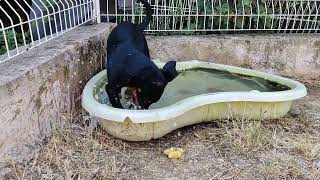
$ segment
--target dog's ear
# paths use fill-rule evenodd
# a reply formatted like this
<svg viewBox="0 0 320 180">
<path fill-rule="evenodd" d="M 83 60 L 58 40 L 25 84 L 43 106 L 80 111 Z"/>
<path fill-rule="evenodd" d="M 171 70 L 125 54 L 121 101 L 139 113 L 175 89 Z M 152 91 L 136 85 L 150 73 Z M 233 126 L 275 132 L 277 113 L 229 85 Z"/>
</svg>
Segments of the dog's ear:
<svg viewBox="0 0 320 180">
<path fill-rule="evenodd" d="M 176 69 L 176 61 L 170 61 L 168 62 L 164 65 L 164 66 L 162 70 L 163 75 L 164 75 L 167 81 L 168 82 L 172 81 L 178 74 L 177 70 Z"/>
</svg>

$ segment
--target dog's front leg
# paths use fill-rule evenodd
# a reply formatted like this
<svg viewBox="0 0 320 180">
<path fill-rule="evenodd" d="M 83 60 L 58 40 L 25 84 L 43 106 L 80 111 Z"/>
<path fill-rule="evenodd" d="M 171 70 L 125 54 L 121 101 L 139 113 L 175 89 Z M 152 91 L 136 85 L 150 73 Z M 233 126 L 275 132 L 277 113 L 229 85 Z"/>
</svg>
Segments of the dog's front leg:
<svg viewBox="0 0 320 180">
<path fill-rule="evenodd" d="M 106 86 L 106 91 L 108 95 L 110 102 L 111 103 L 113 107 L 118 108 L 122 108 L 123 110 L 123 106 L 121 104 L 119 94 L 121 91 L 121 89 L 117 88 L 115 88 L 111 86 L 108 83 Z"/>
</svg>

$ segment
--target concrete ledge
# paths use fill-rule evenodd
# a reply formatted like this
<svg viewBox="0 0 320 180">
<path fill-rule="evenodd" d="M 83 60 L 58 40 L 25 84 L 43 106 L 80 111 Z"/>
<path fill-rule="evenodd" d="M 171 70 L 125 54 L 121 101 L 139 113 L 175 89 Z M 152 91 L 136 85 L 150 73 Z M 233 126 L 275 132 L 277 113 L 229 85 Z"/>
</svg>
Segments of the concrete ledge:
<svg viewBox="0 0 320 180">
<path fill-rule="evenodd" d="M 78 114 L 81 108 L 80 97 L 83 88 L 86 83 L 92 76 L 103 68 L 105 53 L 105 40 L 113 26 L 104 24 L 80 27 L 50 41 L 0 65 L 0 145 L 0 159 L 10 158 L 19 159 L 19 157 L 24 158 L 34 150 L 35 143 L 49 136 L 53 128 L 62 122 L 71 118 L 73 114 Z"/>
<path fill-rule="evenodd" d="M 320 35 L 303 35 L 289 34 L 287 35 L 227 35 L 205 36 L 175 36 L 155 37 L 149 36 L 148 39 L 151 57 L 163 60 L 167 60 L 171 59 L 180 60 L 194 59 L 211 62 L 225 64 L 240 66 L 288 76 L 293 76 L 303 78 L 308 78 L 318 76 L 320 76 Z"/>
</svg>

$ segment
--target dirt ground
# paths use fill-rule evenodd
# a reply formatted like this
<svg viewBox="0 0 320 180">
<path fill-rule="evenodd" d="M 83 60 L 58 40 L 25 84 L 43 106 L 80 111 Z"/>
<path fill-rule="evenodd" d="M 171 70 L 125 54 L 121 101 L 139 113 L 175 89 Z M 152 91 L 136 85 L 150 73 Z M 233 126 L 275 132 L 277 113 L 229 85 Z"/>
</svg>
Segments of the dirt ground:
<svg viewBox="0 0 320 180">
<path fill-rule="evenodd" d="M 105 133 L 99 127 L 91 133 L 79 123 L 73 123 L 62 129 L 57 130 L 49 141 L 43 145 L 41 151 L 35 154 L 31 161 L 22 163 L 8 162 L 12 171 L 6 175 L 6 179 L 320 179 L 320 84 L 319 79 L 311 83 L 306 83 L 308 87 L 308 96 L 295 102 L 290 112 L 286 117 L 275 120 L 221 120 L 210 123 L 200 124 L 179 129 L 159 139 L 146 142 L 128 142 L 117 139 Z M 168 159 L 162 152 L 169 147 L 181 147 L 186 151 L 181 159 L 177 160 Z"/>
</svg>

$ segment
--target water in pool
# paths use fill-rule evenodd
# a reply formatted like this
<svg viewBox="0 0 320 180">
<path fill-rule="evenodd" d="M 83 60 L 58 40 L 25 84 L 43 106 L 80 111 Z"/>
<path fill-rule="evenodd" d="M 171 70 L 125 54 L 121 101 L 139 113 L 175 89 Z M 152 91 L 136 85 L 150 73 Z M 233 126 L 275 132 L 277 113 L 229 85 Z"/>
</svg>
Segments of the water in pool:
<svg viewBox="0 0 320 180">
<path fill-rule="evenodd" d="M 218 92 L 245 91 L 250 91 L 257 90 L 255 91 L 265 92 L 280 91 L 287 90 L 288 88 L 279 84 L 256 77 L 252 77 L 235 74 L 226 71 L 222 71 L 202 68 L 198 68 L 196 69 L 186 70 L 179 73 L 179 75 L 171 82 L 167 85 L 161 98 L 159 101 L 151 105 L 149 109 L 154 109 L 164 107 L 175 103 L 181 100 L 197 95 Z M 105 85 L 101 85 L 99 90 L 96 94 L 96 99 L 101 103 L 110 105 L 107 95 L 105 91 Z M 124 98 L 120 98 L 124 108 L 129 108 L 131 103 Z M 104 79 L 104 84 L 106 81 Z"/>
</svg>

